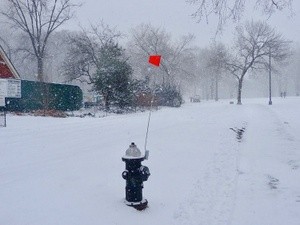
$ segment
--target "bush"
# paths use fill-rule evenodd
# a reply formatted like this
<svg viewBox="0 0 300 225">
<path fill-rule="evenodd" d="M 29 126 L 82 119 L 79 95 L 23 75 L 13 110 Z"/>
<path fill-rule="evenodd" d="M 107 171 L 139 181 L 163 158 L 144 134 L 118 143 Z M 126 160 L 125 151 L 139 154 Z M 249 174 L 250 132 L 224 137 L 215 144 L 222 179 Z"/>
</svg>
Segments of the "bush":
<svg viewBox="0 0 300 225">
<path fill-rule="evenodd" d="M 165 106 L 176 107 L 180 107 L 183 102 L 182 97 L 180 92 L 175 86 L 169 85 L 164 85 L 160 86 L 157 86 L 155 89 L 155 94 L 158 99 L 158 105 Z"/>
</svg>

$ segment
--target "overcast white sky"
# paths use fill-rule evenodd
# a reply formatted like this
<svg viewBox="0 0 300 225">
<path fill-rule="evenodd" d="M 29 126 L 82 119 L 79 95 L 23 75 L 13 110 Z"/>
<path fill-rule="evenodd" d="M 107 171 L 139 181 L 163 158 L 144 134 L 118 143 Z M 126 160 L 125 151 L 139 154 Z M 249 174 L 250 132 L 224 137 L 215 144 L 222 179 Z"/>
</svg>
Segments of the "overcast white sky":
<svg viewBox="0 0 300 225">
<path fill-rule="evenodd" d="M 141 23 L 150 23 L 156 26 L 161 26 L 176 37 L 189 33 L 195 34 L 196 38 L 195 44 L 203 47 L 204 46 L 210 43 L 211 38 L 213 38 L 216 30 L 214 19 L 211 19 L 207 25 L 205 21 L 196 24 L 196 20 L 190 16 L 195 9 L 195 6 L 185 3 L 185 0 L 99 0 L 80 0 L 83 4 L 82 7 L 77 10 L 77 18 L 68 23 L 65 28 L 72 29 L 78 29 L 78 24 L 84 26 L 88 26 L 89 22 L 95 23 L 103 19 L 105 23 L 118 27 L 116 28 L 124 33 L 128 33 L 131 28 Z M 300 0 L 294 0 L 294 10 L 295 14 L 291 19 L 288 12 L 279 12 L 270 18 L 269 22 L 272 26 L 276 26 L 279 32 L 283 33 L 285 37 L 296 42 L 300 42 Z M 223 42 L 228 43 L 231 39 L 231 34 L 234 28 L 229 24 L 220 38 Z M 250 8 L 251 11 L 246 12 L 248 18 L 259 18 L 261 14 Z"/>
</svg>

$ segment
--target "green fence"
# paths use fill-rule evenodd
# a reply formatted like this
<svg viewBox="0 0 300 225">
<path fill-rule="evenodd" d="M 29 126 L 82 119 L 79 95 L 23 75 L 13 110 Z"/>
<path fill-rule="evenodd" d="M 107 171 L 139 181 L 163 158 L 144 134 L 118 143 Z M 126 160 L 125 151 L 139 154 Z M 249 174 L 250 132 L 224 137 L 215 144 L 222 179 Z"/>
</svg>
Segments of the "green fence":
<svg viewBox="0 0 300 225">
<path fill-rule="evenodd" d="M 82 101 L 83 97 L 82 90 L 78 86 L 70 85 L 58 84 L 37 82 L 22 80 L 21 83 L 21 93 L 22 97 L 18 99 L 16 98 L 6 98 L 6 107 L 8 111 L 18 111 L 25 112 L 34 110 L 45 109 L 45 108 L 66 111 L 71 111 L 80 109 L 82 106 Z"/>
</svg>

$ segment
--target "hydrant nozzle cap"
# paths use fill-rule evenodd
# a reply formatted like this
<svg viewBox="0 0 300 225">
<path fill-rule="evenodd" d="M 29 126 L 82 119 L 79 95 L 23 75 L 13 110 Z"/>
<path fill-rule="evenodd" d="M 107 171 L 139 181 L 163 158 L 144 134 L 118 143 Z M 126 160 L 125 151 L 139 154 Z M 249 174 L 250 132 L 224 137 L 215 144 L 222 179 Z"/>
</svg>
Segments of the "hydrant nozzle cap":
<svg viewBox="0 0 300 225">
<path fill-rule="evenodd" d="M 125 156 L 127 158 L 140 158 L 141 156 L 141 152 L 137 147 L 133 141 L 127 150 L 126 149 Z"/>
</svg>

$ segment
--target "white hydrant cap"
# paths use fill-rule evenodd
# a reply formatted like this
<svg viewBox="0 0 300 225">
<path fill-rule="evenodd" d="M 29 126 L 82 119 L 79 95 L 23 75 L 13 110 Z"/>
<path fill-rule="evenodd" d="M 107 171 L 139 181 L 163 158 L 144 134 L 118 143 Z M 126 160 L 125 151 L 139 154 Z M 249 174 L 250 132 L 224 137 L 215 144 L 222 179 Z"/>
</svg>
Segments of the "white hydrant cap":
<svg viewBox="0 0 300 225">
<path fill-rule="evenodd" d="M 136 143 L 131 143 L 131 144 L 127 150 L 126 149 L 125 156 L 130 158 L 132 157 L 133 158 L 140 158 L 141 156 L 141 152 L 137 147 L 135 144 Z"/>
</svg>

